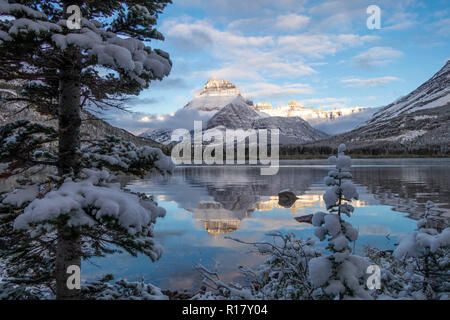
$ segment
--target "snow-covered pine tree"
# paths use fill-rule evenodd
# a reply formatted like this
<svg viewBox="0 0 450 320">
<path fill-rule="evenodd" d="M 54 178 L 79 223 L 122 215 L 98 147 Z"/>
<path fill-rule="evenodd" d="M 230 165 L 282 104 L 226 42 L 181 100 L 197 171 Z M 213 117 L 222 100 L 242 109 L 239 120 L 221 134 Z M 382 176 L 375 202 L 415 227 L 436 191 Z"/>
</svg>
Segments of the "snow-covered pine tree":
<svg viewBox="0 0 450 320">
<path fill-rule="evenodd" d="M 42 283 L 50 279 L 39 278 L 52 264 L 44 264 L 54 259 L 57 299 L 78 298 L 80 290 L 69 290 L 66 284 L 68 278 L 67 269 L 68 265 L 79 265 L 82 257 L 109 251 L 102 243 L 109 241 L 132 252 L 143 252 L 152 256 L 151 227 L 155 217 L 163 213 L 150 199 L 121 192 L 116 184 L 111 183 L 113 176 L 108 171 L 88 168 L 109 164 L 108 169 L 120 167 L 125 173 L 136 163 L 147 165 L 139 168 L 143 172 L 168 161 L 158 150 L 119 144 L 120 156 L 94 147 L 93 158 L 82 158 L 80 137 L 81 109 L 119 107 L 127 95 L 137 94 L 153 80 L 160 80 L 169 74 L 172 65 L 167 53 L 149 47 L 145 41 L 164 38 L 155 28 L 157 16 L 171 0 L 119 1 L 112 0 L 96 1 L 75 1 L 81 14 L 79 28 L 69 28 L 73 23 L 67 20 L 74 11 L 67 11 L 74 1 L 40 0 L 8 1 L 0 0 L 0 81 L 18 81 L 23 87 L 20 96 L 5 99 L 9 102 L 22 102 L 25 106 L 57 118 L 59 126 L 55 133 L 45 127 L 22 121 L 1 129 L 2 141 L 2 160 L 9 165 L 4 175 L 29 173 L 36 165 L 57 167 L 57 173 L 38 185 L 29 184 L 3 200 L 8 206 L 3 221 L 11 222 L 3 225 L 2 231 L 13 223 L 15 230 L 8 233 L 7 242 L 16 244 L 16 255 L 12 255 L 8 265 L 15 259 L 16 265 L 26 256 L 31 264 L 14 269 L 17 275 L 27 273 L 29 282 Z M 118 198 L 109 204 L 101 199 L 113 189 Z M 90 228 L 101 238 L 86 249 L 85 233 L 92 241 L 95 233 Z M 48 150 L 44 147 L 52 140 L 57 140 L 57 150 Z M 28 239 L 18 235 L 23 228 L 29 230 Z M 20 252 L 20 243 L 25 249 L 29 244 L 33 249 Z M 169 169 L 163 165 L 160 170 Z M 45 263 L 39 268 L 39 262 Z"/>
<path fill-rule="evenodd" d="M 394 252 L 393 256 L 404 264 L 409 266 L 401 276 L 404 280 L 401 297 L 412 297 L 420 299 L 450 299 L 449 293 L 450 289 L 450 226 L 439 232 L 432 224 L 432 210 L 435 205 L 432 201 L 428 201 L 425 206 L 426 211 L 423 219 L 419 220 L 417 224 L 418 231 L 400 237 L 398 246 Z"/>
<path fill-rule="evenodd" d="M 322 241 L 327 240 L 328 244 L 326 248 L 330 253 L 310 260 L 309 271 L 310 280 L 315 289 L 313 296 L 317 299 L 372 299 L 365 288 L 365 281 L 366 271 L 369 264 L 367 260 L 359 256 L 353 254 L 349 243 L 357 240 L 358 232 L 351 224 L 343 219 L 343 214 L 350 216 L 355 208 L 349 203 L 354 199 L 358 199 L 359 195 L 355 187 L 351 182 L 352 175 L 350 171 L 351 165 L 351 158 L 345 155 L 346 146 L 342 143 L 338 148 L 338 155 L 329 158 L 329 162 L 336 165 L 336 168 L 330 171 L 324 180 L 325 184 L 330 187 L 325 193 L 323 197 L 328 213 L 322 212 L 315 213 L 312 219 L 312 223 L 316 228 L 314 234 Z"/>
</svg>

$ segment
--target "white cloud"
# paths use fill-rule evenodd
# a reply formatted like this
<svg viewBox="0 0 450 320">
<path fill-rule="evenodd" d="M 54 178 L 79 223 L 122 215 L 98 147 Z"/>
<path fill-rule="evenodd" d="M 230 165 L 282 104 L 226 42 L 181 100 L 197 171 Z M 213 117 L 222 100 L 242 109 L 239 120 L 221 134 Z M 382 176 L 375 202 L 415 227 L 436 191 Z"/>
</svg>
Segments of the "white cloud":
<svg viewBox="0 0 450 320">
<path fill-rule="evenodd" d="M 267 34 L 273 34 L 281 31 L 288 32 L 297 32 L 305 28 L 310 22 L 311 18 L 307 16 L 293 13 L 289 13 L 291 14 L 278 15 L 267 17 L 256 17 L 240 19 L 234 20 L 227 25 L 229 29 L 242 31 L 259 33 L 263 32 Z"/>
<path fill-rule="evenodd" d="M 111 124 L 118 127 L 123 128 L 134 134 L 139 134 L 149 129 L 169 128 L 174 129 L 181 128 L 191 130 L 193 127 L 194 120 L 206 122 L 210 119 L 210 115 L 199 114 L 198 110 L 184 109 L 184 108 L 172 113 L 164 114 L 160 115 L 143 112 L 134 112 L 128 113 L 110 110 L 107 115 L 107 121 Z"/>
<path fill-rule="evenodd" d="M 275 37 L 269 36 L 258 37 L 252 36 L 248 37 L 232 31 L 221 31 L 204 21 L 184 22 L 179 23 L 172 20 L 164 23 L 163 28 L 168 41 L 183 48 L 187 46 L 191 50 L 196 46 L 198 51 L 211 55 L 213 60 L 208 63 L 211 69 L 193 72 L 193 75 L 205 78 L 213 76 L 230 80 L 239 80 L 260 81 L 268 77 L 295 77 L 314 74 L 315 70 L 304 62 L 303 57 L 299 57 L 295 50 L 287 48 L 283 51 L 277 46 Z M 200 39 L 194 39 L 201 33 Z"/>
<path fill-rule="evenodd" d="M 417 18 L 417 14 L 410 13 L 404 12 L 396 12 L 390 16 L 386 21 L 381 30 L 386 31 L 399 31 L 408 29 L 418 24 Z"/>
<path fill-rule="evenodd" d="M 381 86 L 390 82 L 396 81 L 400 81 L 401 79 L 396 77 L 388 76 L 384 76 L 386 77 L 368 78 L 370 79 L 353 78 L 341 79 L 340 82 L 344 84 L 348 87 L 365 88 Z"/>
<path fill-rule="evenodd" d="M 302 94 L 310 94 L 314 92 L 309 84 L 305 84 L 299 83 L 279 85 L 270 83 L 254 83 L 256 84 L 249 85 L 244 88 L 247 96 L 253 99 L 258 98 L 259 100 L 267 98 L 274 98 L 290 96 Z"/>
<path fill-rule="evenodd" d="M 403 56 L 403 52 L 397 50 L 390 47 L 373 47 L 368 50 L 361 53 L 353 58 L 353 60 L 357 65 L 362 66 L 376 66 L 388 64 L 394 60 Z"/>
<path fill-rule="evenodd" d="M 330 34 L 302 34 L 298 35 L 284 36 L 279 37 L 278 42 L 280 49 L 285 52 L 295 53 L 313 58 L 323 58 L 327 55 L 333 55 L 340 51 L 348 48 L 360 46 L 372 41 L 379 39 L 377 36 L 361 36 L 354 34 L 340 34 L 336 35 Z"/>
<path fill-rule="evenodd" d="M 280 30 L 288 30 L 286 31 L 298 30 L 304 27 L 310 22 L 310 18 L 306 16 L 295 14 L 289 14 L 285 15 L 281 15 L 277 17 L 275 22 L 274 27 Z"/>
<path fill-rule="evenodd" d="M 308 105 L 312 104 L 324 106 L 322 105 L 326 104 L 324 105 L 336 104 L 340 103 L 341 104 L 347 103 L 351 101 L 351 99 L 347 97 L 326 97 L 324 98 L 318 98 L 304 99 L 299 101 L 300 104 L 304 105 Z"/>
<path fill-rule="evenodd" d="M 186 22 L 179 23 L 178 20 L 171 19 L 164 22 L 161 28 L 164 32 L 168 41 L 174 42 L 179 45 L 185 47 L 201 49 L 207 47 L 212 46 L 216 48 L 225 47 L 247 47 L 245 46 L 255 47 L 273 44 L 273 40 L 271 36 L 255 37 L 247 37 L 228 31 L 221 31 L 215 28 L 210 24 L 204 21 L 197 21 L 192 23 Z"/>
<path fill-rule="evenodd" d="M 207 0 L 209 1 L 201 0 L 185 0 L 179 1 L 175 0 L 177 4 L 178 4 L 190 7 L 198 7 L 209 13 L 225 15 L 234 15 L 238 14 L 243 15 L 261 16 L 270 13 L 283 11 L 292 12 L 303 11 L 303 5 L 307 0 L 280 0 L 276 1 L 270 0 Z"/>
</svg>

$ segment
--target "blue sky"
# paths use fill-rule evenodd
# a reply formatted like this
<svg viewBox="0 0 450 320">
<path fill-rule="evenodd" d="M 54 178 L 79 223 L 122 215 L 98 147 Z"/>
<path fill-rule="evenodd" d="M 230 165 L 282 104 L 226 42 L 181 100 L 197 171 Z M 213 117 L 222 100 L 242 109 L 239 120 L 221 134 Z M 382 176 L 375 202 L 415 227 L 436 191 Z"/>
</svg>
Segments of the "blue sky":
<svg viewBox="0 0 450 320">
<path fill-rule="evenodd" d="M 173 63 L 172 74 L 161 82 L 155 82 L 137 98 L 133 99 L 128 105 L 136 114 L 124 117 L 113 117 L 112 123 L 136 133 L 140 132 L 149 125 L 142 120 L 175 112 L 191 100 L 209 78 L 214 76 L 234 82 L 244 94 L 255 102 L 266 101 L 276 106 L 294 99 L 306 106 L 326 109 L 357 106 L 376 107 L 385 105 L 410 92 L 437 72 L 450 57 L 450 1 L 382 0 L 309 1 L 303 0 L 175 0 L 159 18 L 159 30 L 167 37 L 165 42 L 155 41 L 149 45 L 170 52 Z M 370 4 L 381 7 L 381 29 L 369 30 L 365 23 L 369 16 L 365 11 Z"/>
</svg>

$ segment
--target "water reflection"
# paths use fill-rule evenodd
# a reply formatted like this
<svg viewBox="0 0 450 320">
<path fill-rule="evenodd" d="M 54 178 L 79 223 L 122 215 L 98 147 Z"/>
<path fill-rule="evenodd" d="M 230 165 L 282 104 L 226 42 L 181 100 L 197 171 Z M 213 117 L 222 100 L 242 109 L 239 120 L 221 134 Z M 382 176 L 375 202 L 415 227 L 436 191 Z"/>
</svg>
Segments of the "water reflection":
<svg viewBox="0 0 450 320">
<path fill-rule="evenodd" d="M 166 217 L 157 221 L 155 230 L 156 238 L 164 247 L 163 257 L 156 264 L 143 257 L 134 258 L 124 254 L 93 261 L 101 267 L 87 266 L 85 276 L 89 277 L 110 272 L 118 276 L 135 280 L 143 276 L 162 288 L 181 289 L 195 289 L 201 285 L 201 280 L 192 267 L 200 262 L 210 267 L 217 266 L 225 281 L 238 280 L 237 266 L 253 266 L 263 261 L 263 257 L 248 253 L 248 248 L 224 238 L 226 234 L 247 241 L 272 240 L 264 235 L 269 231 L 291 232 L 301 237 L 313 237 L 313 229 L 310 225 L 297 222 L 294 217 L 311 214 L 324 208 L 322 196 L 326 189 L 322 179 L 330 169 L 323 161 L 290 163 L 282 166 L 276 176 L 261 176 L 258 167 L 181 167 L 170 177 L 152 176 L 144 180 L 130 181 L 129 189 L 154 195 L 156 199 L 167 211 Z M 357 209 L 351 219 L 352 224 L 359 229 L 360 236 L 356 245 L 357 251 L 367 244 L 378 247 L 393 248 L 398 235 L 413 231 L 416 224 L 413 219 L 418 219 L 423 211 L 423 203 L 430 199 L 438 204 L 438 212 L 443 218 L 449 216 L 450 174 L 450 160 L 415 160 L 398 162 L 390 160 L 357 161 L 352 171 L 360 196 L 353 204 Z M 287 188 L 298 198 L 288 209 L 280 203 L 278 194 Z"/>
</svg>

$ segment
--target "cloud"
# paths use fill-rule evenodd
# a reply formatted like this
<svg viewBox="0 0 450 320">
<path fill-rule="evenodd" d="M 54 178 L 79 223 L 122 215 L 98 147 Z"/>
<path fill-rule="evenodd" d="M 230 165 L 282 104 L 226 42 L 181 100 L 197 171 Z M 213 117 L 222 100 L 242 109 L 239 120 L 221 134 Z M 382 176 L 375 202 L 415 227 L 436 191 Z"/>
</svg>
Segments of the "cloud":
<svg viewBox="0 0 450 320">
<path fill-rule="evenodd" d="M 144 97 L 140 96 L 142 97 L 134 97 L 130 98 L 126 101 L 126 105 L 129 106 L 134 106 L 151 105 L 160 102 L 160 100 L 156 98 L 152 97 Z"/>
<path fill-rule="evenodd" d="M 278 40 L 278 44 L 283 52 L 288 52 L 292 53 L 294 52 L 300 55 L 305 55 L 311 58 L 323 58 L 327 55 L 334 55 L 339 51 L 353 47 L 361 46 L 369 42 L 380 39 L 376 36 L 361 36 L 354 34 L 340 34 L 336 35 L 330 34 L 301 34 L 299 35 L 280 36 Z"/>
<path fill-rule="evenodd" d="M 175 78 L 167 77 L 169 78 L 165 78 L 161 81 L 156 81 L 152 83 L 152 89 L 161 89 L 166 90 L 179 89 L 188 88 L 188 85 L 185 79 L 179 78 Z"/>
<path fill-rule="evenodd" d="M 268 17 L 257 17 L 240 19 L 234 20 L 228 24 L 228 28 L 235 30 L 260 33 L 262 32 L 266 33 L 273 34 L 280 31 L 289 32 L 296 32 L 300 30 L 305 28 L 310 22 L 311 18 L 307 16 L 293 13 L 288 14 Z"/>
<path fill-rule="evenodd" d="M 291 96 L 301 94 L 310 94 L 314 92 L 312 88 L 307 84 L 298 83 L 290 84 L 280 85 L 269 83 L 256 83 L 245 87 L 246 96 L 247 96 L 253 99 L 258 98 L 258 99 L 269 98 L 275 98 L 287 96 Z"/>
<path fill-rule="evenodd" d="M 436 30 L 437 28 L 437 34 L 441 36 L 446 36 L 447 38 L 450 34 L 450 18 L 444 18 L 446 19 L 442 19 L 432 24 L 432 28 L 433 26 Z"/>
<path fill-rule="evenodd" d="M 361 53 L 355 56 L 353 60 L 355 64 L 363 67 L 367 67 L 383 65 L 387 64 L 391 62 L 395 59 L 402 57 L 404 55 L 401 51 L 394 49 L 390 47 L 373 47 L 368 50 Z"/>
<path fill-rule="evenodd" d="M 210 119 L 210 115 L 199 114 L 198 110 L 186 109 L 183 108 L 173 113 L 159 115 L 143 112 L 125 112 L 117 110 L 111 110 L 102 116 L 107 122 L 114 126 L 122 128 L 134 134 L 139 134 L 149 129 L 156 129 L 167 128 L 174 129 L 181 128 L 191 130 L 193 129 L 193 125 L 195 120 L 206 122 Z"/>
<path fill-rule="evenodd" d="M 331 122 L 328 121 L 315 123 L 314 121 L 310 121 L 310 123 L 313 127 L 330 135 L 334 135 L 350 131 L 371 118 L 375 112 L 376 112 L 381 108 L 367 108 L 366 110 L 349 115 L 344 116 L 336 118 Z"/>
<path fill-rule="evenodd" d="M 325 1 L 313 6 L 306 11 L 309 16 L 315 21 L 309 26 L 315 31 L 322 31 L 341 30 L 341 32 L 355 32 L 355 30 L 362 30 L 366 28 L 366 21 L 368 17 L 366 10 L 369 5 L 377 4 L 381 9 L 381 14 L 382 30 L 403 30 L 411 27 L 417 23 L 416 19 L 417 15 L 411 12 L 420 5 L 418 1 L 410 0 L 399 0 L 395 1 L 389 0 L 377 0 L 375 4 L 372 0 L 340 0 L 336 1 Z"/>
<path fill-rule="evenodd" d="M 276 18 L 276 21 L 274 27 L 281 30 L 296 30 L 300 29 L 304 27 L 310 22 L 310 18 L 306 16 L 295 14 L 288 14 L 286 15 L 281 15 Z"/>
<path fill-rule="evenodd" d="M 304 10 L 303 6 L 306 0 L 280 0 L 276 1 L 270 0 L 209 0 L 208 1 L 202 0 L 183 0 L 175 3 L 191 8 L 195 7 L 200 8 L 206 12 L 211 14 L 230 15 L 234 16 L 237 15 L 248 15 L 257 16 L 266 15 L 275 12 L 285 11 L 290 12 L 298 12 Z"/>
<path fill-rule="evenodd" d="M 344 84 L 348 87 L 363 88 L 365 88 L 381 86 L 390 82 L 396 81 L 400 81 L 401 79 L 396 77 L 388 76 L 384 76 L 386 77 L 368 78 L 370 79 L 353 78 L 341 79 L 340 82 Z"/>
<path fill-rule="evenodd" d="M 417 18 L 417 14 L 413 13 L 403 12 L 395 12 L 387 19 L 386 20 L 385 25 L 383 25 L 381 30 L 386 31 L 400 31 L 408 29 L 418 24 Z"/>
<path fill-rule="evenodd" d="M 231 80 L 242 80 L 266 82 L 267 77 L 274 78 L 296 78 L 300 76 L 311 75 L 316 73 L 312 66 L 304 61 L 309 58 L 321 59 L 329 55 L 333 55 L 340 51 L 364 45 L 380 38 L 372 35 L 342 34 L 313 34 L 305 33 L 293 35 L 281 35 L 247 36 L 234 29 L 245 23 L 249 23 L 250 20 L 241 20 L 228 25 L 228 29 L 220 30 L 207 21 L 201 20 L 187 20 L 183 21 L 171 19 L 164 22 L 161 29 L 166 35 L 167 41 L 182 49 L 190 43 L 192 43 L 190 50 L 196 47 L 204 55 L 210 56 L 208 63 L 209 69 L 193 72 L 197 76 L 209 77 L 214 76 Z M 289 14 L 272 17 L 271 25 L 281 28 L 297 28 L 310 21 L 308 17 L 295 14 Z M 201 33 L 201 39 L 192 39 Z M 202 46 L 202 39 L 208 39 Z M 264 25 L 256 21 L 255 25 Z"/>
<path fill-rule="evenodd" d="M 190 50 L 201 49 L 208 47 L 213 47 L 217 49 L 231 47 L 256 47 L 273 44 L 273 40 L 271 36 L 256 37 L 254 36 L 247 37 L 239 34 L 227 31 L 222 31 L 215 28 L 210 24 L 204 21 L 197 21 L 190 23 L 188 22 L 180 23 L 176 20 L 172 19 L 164 22 L 161 28 L 166 35 L 167 41 L 174 42 L 175 44 L 184 48 L 190 48 Z"/>
</svg>

